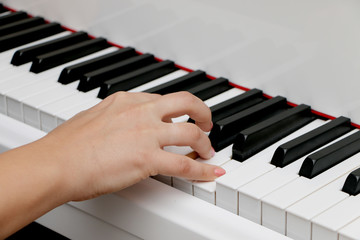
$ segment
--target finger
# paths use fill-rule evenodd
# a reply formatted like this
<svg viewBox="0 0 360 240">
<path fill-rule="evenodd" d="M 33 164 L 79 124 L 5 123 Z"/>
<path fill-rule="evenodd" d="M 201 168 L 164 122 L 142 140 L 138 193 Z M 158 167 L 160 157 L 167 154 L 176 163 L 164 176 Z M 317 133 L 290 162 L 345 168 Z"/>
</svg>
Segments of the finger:
<svg viewBox="0 0 360 240">
<path fill-rule="evenodd" d="M 209 108 L 198 98 L 191 94 L 187 92 L 178 92 L 176 93 L 168 94 L 157 100 L 155 106 L 157 111 L 162 119 L 166 119 L 178 117 L 186 114 L 190 116 L 203 131 L 210 131 L 212 127 L 211 112 Z"/>
<path fill-rule="evenodd" d="M 201 158 L 208 159 L 214 155 L 214 151 L 211 145 L 211 143 L 207 135 L 197 126 L 191 123 L 163 123 L 164 127 L 161 127 L 157 132 L 158 140 L 161 147 L 174 145 L 177 146 L 189 146 L 200 155 Z"/>
<path fill-rule="evenodd" d="M 225 170 L 220 167 L 199 162 L 185 156 L 180 155 L 163 151 L 159 156 L 157 164 L 157 172 L 162 175 L 182 177 L 187 179 L 196 180 L 209 181 L 213 180 L 222 175 L 225 174 Z"/>
</svg>

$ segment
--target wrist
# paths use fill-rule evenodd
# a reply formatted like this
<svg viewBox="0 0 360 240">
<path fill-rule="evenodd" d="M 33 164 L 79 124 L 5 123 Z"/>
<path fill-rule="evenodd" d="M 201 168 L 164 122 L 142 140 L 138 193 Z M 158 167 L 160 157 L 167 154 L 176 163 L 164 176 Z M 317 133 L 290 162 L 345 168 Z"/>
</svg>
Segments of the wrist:
<svg viewBox="0 0 360 240">
<path fill-rule="evenodd" d="M 39 158 L 35 164 L 38 166 L 38 174 L 42 175 L 42 180 L 47 181 L 47 187 L 46 191 L 48 196 L 52 195 L 54 199 L 54 205 L 60 205 L 72 200 L 72 185 L 68 179 L 68 170 L 66 166 L 66 152 L 61 150 L 58 145 L 59 143 L 48 137 L 45 137 L 32 144 L 34 144 L 33 148 L 38 148 L 38 151 L 41 151 L 41 155 L 39 152 Z"/>
<path fill-rule="evenodd" d="M 45 138 L 41 140 L 7 152 L 1 155 L 0 168 L 0 182 L 4 183 L 0 189 L 0 225 L 4 231 L 2 234 L 9 234 L 19 229 L 56 207 L 68 201 L 69 197 L 66 189 L 63 184 L 62 171 L 63 171 L 51 157 L 52 148 Z M 0 234 L 0 238 L 5 237 Z"/>
</svg>

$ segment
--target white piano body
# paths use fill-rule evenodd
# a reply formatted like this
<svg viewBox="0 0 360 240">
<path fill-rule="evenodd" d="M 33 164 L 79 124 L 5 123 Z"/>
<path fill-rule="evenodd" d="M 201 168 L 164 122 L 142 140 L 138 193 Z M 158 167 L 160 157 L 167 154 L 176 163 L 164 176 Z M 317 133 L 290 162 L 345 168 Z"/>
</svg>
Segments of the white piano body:
<svg viewBox="0 0 360 240">
<path fill-rule="evenodd" d="M 193 69 L 201 69 L 216 77 L 222 76 L 230 79 L 233 83 L 249 88 L 259 88 L 269 95 L 281 95 L 287 97 L 290 102 L 310 104 L 313 109 L 335 117 L 342 115 L 351 118 L 354 123 L 360 124 L 360 80 L 360 32 L 358 31 L 360 23 L 360 2 L 353 0 L 307 0 L 299 1 L 277 0 L 225 0 L 221 1 L 185 0 L 180 1 L 162 0 L 64 0 L 60 1 L 38 0 L 2 0 L 4 4 L 17 10 L 25 10 L 34 15 L 41 15 L 52 21 L 57 21 L 75 30 L 85 30 L 96 36 L 102 36 L 122 46 L 132 46 L 143 52 L 150 52 L 163 59 L 170 59 L 183 66 Z M 280 239 L 284 237 L 232 214 L 159 183 L 150 179 L 122 191 L 82 203 L 71 203 L 61 206 L 37 221 L 73 239 L 135 239 L 139 238 L 152 239 L 210 239 Z M 29 132 L 18 130 L 18 123 L 1 116 L 0 121 L 0 133 L 6 130 L 9 124 L 15 125 L 0 143 L 4 147 L 10 148 L 38 138 L 44 133 L 26 126 Z M 14 136 L 16 140 L 9 142 Z"/>
</svg>

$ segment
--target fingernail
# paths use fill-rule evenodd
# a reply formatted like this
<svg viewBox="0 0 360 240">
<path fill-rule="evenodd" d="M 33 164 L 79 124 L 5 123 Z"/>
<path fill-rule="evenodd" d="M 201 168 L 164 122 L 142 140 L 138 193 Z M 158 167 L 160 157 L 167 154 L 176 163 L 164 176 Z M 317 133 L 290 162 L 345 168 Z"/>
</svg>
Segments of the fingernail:
<svg viewBox="0 0 360 240">
<path fill-rule="evenodd" d="M 227 172 L 223 169 L 221 168 L 217 168 L 214 170 L 214 174 L 218 177 L 219 177 L 225 174 Z"/>
</svg>

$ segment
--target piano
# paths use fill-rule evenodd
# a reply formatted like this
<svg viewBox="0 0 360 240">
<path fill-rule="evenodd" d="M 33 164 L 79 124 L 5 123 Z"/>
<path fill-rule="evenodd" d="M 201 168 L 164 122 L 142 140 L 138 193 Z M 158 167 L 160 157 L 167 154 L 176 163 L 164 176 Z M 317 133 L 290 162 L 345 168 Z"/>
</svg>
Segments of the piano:
<svg viewBox="0 0 360 240">
<path fill-rule="evenodd" d="M 213 182 L 204 183 L 162 176 L 151 178 L 119 192 L 83 202 L 69 202 L 40 217 L 37 222 L 71 239 L 331 239 L 360 239 L 360 197 L 354 190 L 358 185 L 360 162 L 358 128 L 360 123 L 359 70 L 360 55 L 358 25 L 359 4 L 353 0 L 331 1 L 238 0 L 208 1 L 123 0 L 84 0 L 55 2 L 47 0 L 2 0 L 0 10 L 0 152 L 38 139 L 78 112 L 96 104 L 105 96 L 122 88 L 129 91 L 166 92 L 181 88 L 199 95 L 211 108 L 217 120 L 209 136 L 217 150 L 215 157 L 207 162 L 220 165 L 227 169 L 227 174 Z M 189 148 L 169 147 L 169 151 L 188 154 Z M 173 121 L 188 121 L 186 115 Z"/>
</svg>

